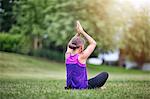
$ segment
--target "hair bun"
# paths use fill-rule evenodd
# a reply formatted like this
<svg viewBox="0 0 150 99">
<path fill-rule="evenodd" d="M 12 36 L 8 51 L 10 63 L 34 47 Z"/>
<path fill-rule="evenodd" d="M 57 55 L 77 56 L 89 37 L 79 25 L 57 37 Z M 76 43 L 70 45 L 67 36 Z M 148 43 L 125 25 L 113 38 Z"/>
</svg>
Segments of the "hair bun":
<svg viewBox="0 0 150 99">
<path fill-rule="evenodd" d="M 75 43 L 71 43 L 70 45 L 69 43 L 69 48 L 73 49 L 74 51 L 77 47 Z"/>
<path fill-rule="evenodd" d="M 69 48 L 74 50 L 78 48 L 82 45 L 84 44 L 84 40 L 82 38 L 78 37 L 74 37 L 71 41 L 71 42 L 68 47 L 69 47 Z"/>
</svg>

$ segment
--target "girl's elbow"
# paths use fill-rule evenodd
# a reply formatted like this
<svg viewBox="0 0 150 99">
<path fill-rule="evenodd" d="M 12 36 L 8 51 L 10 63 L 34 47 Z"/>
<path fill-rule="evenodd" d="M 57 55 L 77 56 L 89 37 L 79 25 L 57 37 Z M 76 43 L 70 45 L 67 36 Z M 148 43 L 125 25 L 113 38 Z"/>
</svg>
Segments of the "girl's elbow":
<svg viewBox="0 0 150 99">
<path fill-rule="evenodd" d="M 95 40 L 93 43 L 96 47 L 97 44 Z"/>
<path fill-rule="evenodd" d="M 97 43 L 95 42 L 93 42 L 92 45 L 94 48 L 96 47 Z"/>
<path fill-rule="evenodd" d="M 96 41 L 93 41 L 89 44 L 92 45 L 96 46 L 97 45 Z"/>
</svg>

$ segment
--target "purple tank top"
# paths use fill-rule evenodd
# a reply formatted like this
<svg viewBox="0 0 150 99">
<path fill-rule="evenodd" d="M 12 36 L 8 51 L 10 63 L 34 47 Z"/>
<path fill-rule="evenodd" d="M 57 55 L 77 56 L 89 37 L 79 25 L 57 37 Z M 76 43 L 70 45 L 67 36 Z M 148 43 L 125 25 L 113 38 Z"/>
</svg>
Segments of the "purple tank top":
<svg viewBox="0 0 150 99">
<path fill-rule="evenodd" d="M 88 85 L 87 75 L 86 68 L 86 64 L 81 64 L 78 60 L 78 56 L 79 56 L 78 54 L 72 55 L 71 54 L 67 57 L 66 62 L 66 67 L 67 75 L 67 79 L 66 81 L 67 87 L 70 87 L 74 89 L 86 89 Z"/>
</svg>

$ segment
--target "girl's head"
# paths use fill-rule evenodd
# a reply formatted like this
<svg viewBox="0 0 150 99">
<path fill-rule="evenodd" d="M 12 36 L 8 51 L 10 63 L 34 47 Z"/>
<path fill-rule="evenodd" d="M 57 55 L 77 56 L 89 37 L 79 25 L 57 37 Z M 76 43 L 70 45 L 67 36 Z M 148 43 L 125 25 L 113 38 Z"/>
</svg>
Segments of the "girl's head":
<svg viewBox="0 0 150 99">
<path fill-rule="evenodd" d="M 69 48 L 73 49 L 74 51 L 77 50 L 80 54 L 84 49 L 84 44 L 85 42 L 83 38 L 79 37 L 75 37 L 75 39 L 74 37 L 69 45 Z"/>
</svg>

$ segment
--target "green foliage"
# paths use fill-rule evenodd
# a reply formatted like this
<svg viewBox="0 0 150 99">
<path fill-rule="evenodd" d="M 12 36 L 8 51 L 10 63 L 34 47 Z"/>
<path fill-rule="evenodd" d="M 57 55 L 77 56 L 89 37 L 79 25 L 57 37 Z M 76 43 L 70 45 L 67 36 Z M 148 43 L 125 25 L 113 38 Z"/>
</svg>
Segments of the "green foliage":
<svg viewBox="0 0 150 99">
<path fill-rule="evenodd" d="M 21 47 L 19 45 L 18 47 L 21 37 L 20 35 L 13 35 L 2 33 L 0 35 L 0 50 L 2 51 L 15 52 Z"/>
<path fill-rule="evenodd" d="M 16 1 L 16 6 L 14 6 L 14 12 L 17 18 L 17 22 L 16 26 L 12 28 L 11 32 L 16 34 L 16 28 L 18 32 L 19 29 L 21 33 L 28 36 L 32 38 L 37 37 L 42 38 L 43 40 L 43 36 L 47 33 L 49 37 L 51 42 L 55 42 L 54 44 L 58 46 L 58 45 L 62 45 L 67 42 L 64 40 L 68 39 L 68 35 L 69 33 L 69 38 L 74 29 L 73 28 L 74 23 L 75 19 L 75 13 L 74 6 L 78 4 L 75 3 L 78 1 L 73 1 L 65 0 L 60 2 L 59 0 L 52 1 L 48 0 L 19 0 L 21 1 Z M 14 29 L 15 31 L 13 31 Z"/>
<path fill-rule="evenodd" d="M 22 35 L 17 34 L 15 35 L 3 33 L 0 33 L 0 50 L 2 51 L 13 52 L 24 53 L 28 53 L 29 49 L 26 49 L 29 47 L 25 45 L 27 45 L 26 41 L 28 40 L 23 37 L 22 36 Z"/>
<path fill-rule="evenodd" d="M 71 37 L 75 34 L 74 31 L 74 24 L 76 19 L 76 15 L 77 16 L 75 7 L 77 6 L 77 0 L 72 1 L 66 0 L 62 1 L 64 2 L 59 2 L 59 0 L 58 0 L 51 2 L 49 6 L 49 8 L 48 6 L 46 10 L 45 8 L 45 13 L 47 13 L 47 14 L 44 21 L 48 28 L 47 27 L 47 32 L 49 36 L 50 39 L 49 40 L 53 42 L 56 46 L 61 45 L 67 44 L 70 38 Z"/>
<path fill-rule="evenodd" d="M 42 6 L 42 2 L 41 4 L 40 0 L 36 0 L 34 3 L 34 0 L 19 0 L 21 1 L 16 1 L 15 3 L 16 5 L 14 7 L 14 13 L 17 19 L 16 27 L 17 25 L 19 28 L 20 30 L 21 28 L 20 33 L 21 33 L 25 35 L 37 36 L 37 35 L 41 36 L 43 32 L 43 29 L 45 29 L 43 23 L 42 23 L 44 16 L 44 14 L 40 11 L 42 11 L 44 6 Z"/>
<path fill-rule="evenodd" d="M 21 31 L 19 32 L 29 36 L 33 39 L 35 37 L 37 37 L 43 39 L 44 35 L 48 35 L 48 41 L 53 42 L 54 46 L 62 46 L 66 45 L 71 37 L 75 34 L 74 31 L 74 24 L 77 19 L 79 19 L 83 25 L 90 35 L 96 39 L 98 43 L 98 47 L 103 50 L 107 50 L 112 49 L 114 48 L 113 39 L 113 34 L 115 33 L 113 29 L 109 19 L 107 7 L 109 7 L 111 3 L 111 1 L 107 0 L 108 1 L 100 0 L 102 1 L 95 0 L 93 1 L 85 0 L 82 2 L 78 0 L 71 1 L 69 0 L 65 0 L 61 1 L 57 0 L 53 1 L 47 0 L 28 0 L 24 1 L 25 0 L 16 2 L 16 6 L 14 8 L 14 14 L 15 12 L 17 18 L 17 22 L 16 26 L 13 27 L 11 31 L 13 33 L 17 33 L 13 31 L 18 31 L 18 29 Z M 101 7 L 101 9 L 98 8 Z"/>
<path fill-rule="evenodd" d="M 28 42 L 28 45 L 31 49 L 30 54 L 33 55 L 38 56 L 45 57 L 49 59 L 62 61 L 64 60 L 63 51 L 64 49 L 65 51 L 65 44 L 66 46 L 69 40 L 75 33 L 73 33 L 74 29 L 74 25 L 76 18 L 77 14 L 76 13 L 76 8 L 75 8 L 78 4 L 79 0 L 72 1 L 66 0 L 62 1 L 58 0 L 53 1 L 49 0 L 21 0 L 19 1 L 15 1 L 14 11 L 14 15 L 16 16 L 17 21 L 10 31 L 10 33 L 15 34 L 19 34 L 24 35 L 25 38 L 27 38 L 29 39 L 25 42 Z M 38 45 L 38 43 L 41 43 L 42 44 L 42 48 L 36 47 L 34 47 Z M 49 49 L 54 49 L 57 51 L 52 51 Z M 61 47 L 61 50 L 58 48 Z M 49 46 L 52 45 L 52 47 Z"/>
<path fill-rule="evenodd" d="M 101 51 L 105 52 L 106 51 L 111 50 L 115 48 L 130 48 L 130 56 L 135 60 L 139 62 L 142 58 L 143 63 L 150 60 L 149 48 L 150 50 L 149 43 L 149 15 L 146 17 L 144 13 L 138 12 L 142 18 L 131 16 L 135 14 L 135 10 L 131 3 L 127 2 L 121 4 L 117 3 L 117 0 L 72 0 L 31 0 L 13 0 L 13 12 L 11 11 L 12 5 L 9 6 L 9 0 L 2 0 L 4 3 L 6 11 L 5 13 L 1 13 L 1 15 L 6 17 L 6 19 L 1 16 L 0 21 L 4 24 L 9 25 L 8 15 L 11 21 L 12 17 L 6 12 L 8 11 L 11 15 L 16 16 L 12 18 L 14 18 L 15 22 L 11 29 L 8 33 L 15 34 L 20 34 L 23 36 L 23 40 L 21 42 L 26 44 L 21 45 L 27 46 L 20 52 L 25 52 L 25 53 L 37 51 L 34 53 L 41 53 L 40 57 L 43 52 L 43 56 L 45 56 L 45 52 L 48 53 L 50 52 L 39 50 L 44 49 L 48 50 L 50 49 L 54 49 L 59 52 L 64 52 L 66 46 L 71 37 L 75 34 L 74 29 L 75 25 L 74 24 L 76 20 L 80 20 L 82 25 L 87 31 L 97 42 L 97 48 L 93 55 L 94 56 Z M 19 52 L 14 50 L 13 50 L 15 52 Z M 7 7 L 7 3 L 8 5 L 8 10 Z M 61 51 L 60 48 L 58 48 L 61 47 Z"/>
<path fill-rule="evenodd" d="M 13 14 L 13 10 L 14 0 L 0 0 L 0 32 L 4 31 L 2 32 L 8 32 L 11 28 L 11 27 L 15 22 L 16 20 L 14 15 Z"/>
<path fill-rule="evenodd" d="M 116 32 L 114 29 L 115 28 L 113 24 L 112 23 L 112 17 L 108 14 L 110 13 L 109 11 L 111 7 L 112 3 L 113 5 L 113 0 L 84 0 L 83 7 L 84 5 L 84 9 L 82 9 L 78 12 L 80 16 L 79 16 L 83 23 L 83 27 L 85 27 L 90 35 L 96 39 L 98 48 L 102 51 L 113 50 L 116 46 L 114 39 L 114 36 Z"/>
</svg>

